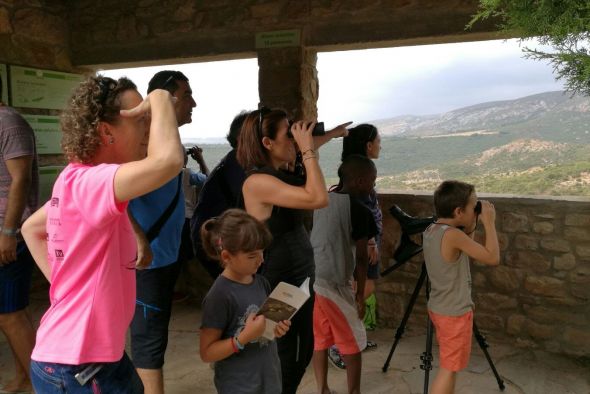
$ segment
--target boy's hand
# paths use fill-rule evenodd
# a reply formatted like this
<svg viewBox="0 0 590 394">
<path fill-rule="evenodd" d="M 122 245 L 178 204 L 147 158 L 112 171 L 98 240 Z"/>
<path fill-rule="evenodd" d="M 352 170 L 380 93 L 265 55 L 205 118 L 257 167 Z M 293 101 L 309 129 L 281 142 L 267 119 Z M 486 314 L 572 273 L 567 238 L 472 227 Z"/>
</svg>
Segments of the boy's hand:
<svg viewBox="0 0 590 394">
<path fill-rule="evenodd" d="M 252 313 L 247 317 L 244 328 L 240 334 L 240 342 L 244 344 L 252 341 L 256 339 L 262 335 L 264 331 L 266 323 L 265 317 L 262 315 L 257 315 Z"/>
<path fill-rule="evenodd" d="M 357 293 L 357 296 L 355 297 L 358 315 L 359 319 L 363 320 L 365 315 L 365 309 L 366 307 L 364 298 L 363 294 L 359 295 Z"/>
<path fill-rule="evenodd" d="M 493 204 L 486 200 L 481 200 L 482 206 L 482 211 L 480 217 L 484 225 L 493 225 L 495 222 L 496 215 L 495 208 Z"/>
<path fill-rule="evenodd" d="M 285 335 L 289 329 L 291 324 L 291 321 L 287 320 L 283 320 L 276 325 L 274 332 L 276 338 L 279 338 Z"/>
</svg>

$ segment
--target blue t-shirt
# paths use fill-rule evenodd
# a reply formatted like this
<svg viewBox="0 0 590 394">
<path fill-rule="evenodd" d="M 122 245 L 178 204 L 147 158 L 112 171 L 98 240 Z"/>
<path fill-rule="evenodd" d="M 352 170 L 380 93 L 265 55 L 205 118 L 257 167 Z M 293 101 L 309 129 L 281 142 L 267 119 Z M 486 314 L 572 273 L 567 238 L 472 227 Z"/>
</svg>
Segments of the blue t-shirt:
<svg viewBox="0 0 590 394">
<path fill-rule="evenodd" d="M 180 188 L 178 201 L 173 212 L 163 225 L 158 235 L 150 244 L 153 254 L 153 260 L 148 269 L 163 267 L 171 264 L 177 262 L 181 239 L 181 234 L 185 219 L 185 215 L 184 196 L 182 188 Z M 129 205 L 129 209 L 135 219 L 145 233 L 147 233 L 154 223 L 157 221 L 167 208 L 176 194 L 178 187 L 179 177 L 177 176 L 170 181 L 159 188 L 143 196 L 137 198 L 130 201 Z"/>
</svg>

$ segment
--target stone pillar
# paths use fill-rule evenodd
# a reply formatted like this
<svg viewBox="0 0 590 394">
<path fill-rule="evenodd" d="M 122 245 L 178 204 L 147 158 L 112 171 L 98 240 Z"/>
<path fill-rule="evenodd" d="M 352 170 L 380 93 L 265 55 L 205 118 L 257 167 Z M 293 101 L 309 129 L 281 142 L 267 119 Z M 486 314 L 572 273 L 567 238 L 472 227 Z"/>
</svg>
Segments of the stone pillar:
<svg viewBox="0 0 590 394">
<path fill-rule="evenodd" d="M 260 49 L 258 53 L 259 75 L 259 90 L 260 102 L 268 107 L 285 109 L 294 119 L 308 118 L 313 119 L 317 118 L 317 103 L 319 87 L 316 68 L 317 52 L 301 47 L 290 47 L 287 48 Z"/>
</svg>

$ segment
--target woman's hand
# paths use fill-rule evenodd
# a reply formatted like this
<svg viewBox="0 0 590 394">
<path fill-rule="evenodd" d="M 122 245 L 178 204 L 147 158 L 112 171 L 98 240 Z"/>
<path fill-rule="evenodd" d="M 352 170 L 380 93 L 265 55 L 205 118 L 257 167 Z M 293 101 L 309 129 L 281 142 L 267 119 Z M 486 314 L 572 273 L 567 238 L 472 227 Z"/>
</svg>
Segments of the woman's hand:
<svg viewBox="0 0 590 394">
<path fill-rule="evenodd" d="M 156 89 L 149 94 L 140 104 L 135 107 L 131 109 L 126 109 L 120 110 L 120 115 L 123 117 L 135 117 L 151 113 L 151 106 L 152 108 L 151 100 L 158 100 L 169 99 L 174 105 L 176 98 L 170 95 L 168 91 L 161 89 Z"/>
<path fill-rule="evenodd" d="M 279 338 L 285 335 L 289 329 L 291 324 L 291 321 L 287 320 L 283 320 L 276 325 L 274 332 L 276 338 Z"/>
<path fill-rule="evenodd" d="M 153 259 L 153 253 L 149 242 L 142 231 L 140 234 L 136 233 L 137 248 L 137 252 L 136 269 L 142 270 L 150 266 Z"/>
<path fill-rule="evenodd" d="M 339 125 L 334 128 L 330 130 L 326 133 L 331 138 L 335 138 L 344 137 L 348 136 L 348 131 L 347 127 L 353 123 L 354 122 L 350 121 Z"/>
<path fill-rule="evenodd" d="M 312 132 L 316 122 L 300 121 L 296 121 L 291 126 L 291 132 L 300 151 L 303 153 L 311 149 L 312 151 L 314 148 L 314 143 L 312 135 Z"/>
</svg>

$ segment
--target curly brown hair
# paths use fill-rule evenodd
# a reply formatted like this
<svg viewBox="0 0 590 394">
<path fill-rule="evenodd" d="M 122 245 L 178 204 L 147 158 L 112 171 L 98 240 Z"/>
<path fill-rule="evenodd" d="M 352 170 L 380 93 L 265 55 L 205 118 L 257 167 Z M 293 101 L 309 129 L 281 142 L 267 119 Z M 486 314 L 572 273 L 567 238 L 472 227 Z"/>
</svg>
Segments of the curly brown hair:
<svg viewBox="0 0 590 394">
<path fill-rule="evenodd" d="M 118 118 L 121 107 L 120 97 L 122 93 L 128 90 L 137 90 L 136 86 L 130 79 L 123 77 L 116 81 L 111 78 L 98 75 L 89 77 L 74 90 L 67 107 L 61 115 L 61 127 L 63 134 L 61 145 L 64 153 L 69 161 L 87 164 L 92 161 L 101 143 L 101 138 L 98 131 L 99 122 L 117 123 Z"/>
</svg>

